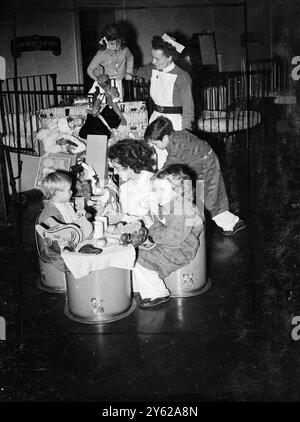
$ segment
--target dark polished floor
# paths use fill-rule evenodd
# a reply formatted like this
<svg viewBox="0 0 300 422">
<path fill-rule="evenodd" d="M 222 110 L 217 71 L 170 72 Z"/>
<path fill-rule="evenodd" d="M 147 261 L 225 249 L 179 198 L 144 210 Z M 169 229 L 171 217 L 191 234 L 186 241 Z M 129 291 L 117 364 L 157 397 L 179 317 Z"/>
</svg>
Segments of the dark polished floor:
<svg viewBox="0 0 300 422">
<path fill-rule="evenodd" d="M 42 292 L 36 285 L 38 274 L 37 261 L 33 238 L 33 223 L 41 205 L 41 197 L 34 192 L 27 192 L 27 203 L 22 206 L 23 242 L 18 244 L 18 231 L 13 227 L 1 227 L 0 254 L 1 264 L 0 277 L 0 314 L 7 320 L 7 340 L 0 342 L 0 401 L 82 401 L 108 402 L 113 401 L 145 401 L 149 403 L 159 401 L 187 402 L 220 401 L 298 401 L 300 397 L 300 342 L 292 339 L 292 316 L 300 315 L 299 254 L 300 201 L 299 196 L 299 140 L 296 132 L 287 123 L 278 131 L 275 121 L 249 131 L 249 150 L 245 133 L 238 134 L 227 141 L 219 151 L 233 211 L 237 212 L 247 221 L 247 229 L 230 238 L 222 235 L 217 227 L 209 220 L 207 226 L 208 271 L 214 287 L 202 295 L 189 298 L 172 298 L 170 302 L 150 311 L 139 309 L 125 319 L 113 323 L 94 326 L 77 323 L 67 318 L 63 313 L 65 296 Z"/>
</svg>

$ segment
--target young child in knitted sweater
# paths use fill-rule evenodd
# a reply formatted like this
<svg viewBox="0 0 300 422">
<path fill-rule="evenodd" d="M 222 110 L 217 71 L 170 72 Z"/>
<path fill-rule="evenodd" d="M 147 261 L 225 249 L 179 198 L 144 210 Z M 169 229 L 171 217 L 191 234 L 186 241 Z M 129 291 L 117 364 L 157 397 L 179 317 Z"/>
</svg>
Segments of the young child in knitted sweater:
<svg viewBox="0 0 300 422">
<path fill-rule="evenodd" d="M 46 176 L 42 182 L 41 189 L 45 198 L 43 209 L 37 220 L 38 225 L 48 229 L 59 229 L 68 224 L 72 224 L 76 225 L 81 233 L 82 241 L 91 238 L 94 230 L 93 225 L 86 219 L 84 211 L 78 211 L 76 212 L 70 200 L 72 195 L 71 187 L 72 183 L 71 178 L 65 173 L 58 171 L 54 171 Z M 60 255 L 61 250 L 60 245 L 53 242 L 53 244 L 49 246 L 40 241 L 39 243 L 46 257 L 52 259 L 59 269 L 64 270 L 64 265 Z"/>
<path fill-rule="evenodd" d="M 190 263 L 196 255 L 200 243 L 199 237 L 203 227 L 203 216 L 193 202 L 193 191 L 191 175 L 189 168 L 179 164 L 168 166 L 153 176 L 152 181 L 153 189 L 159 205 L 159 212 L 153 216 L 153 224 L 149 229 L 149 236 L 152 241 L 152 246 L 148 249 L 142 246 L 139 248 L 137 261 L 133 273 L 133 280 L 134 290 L 139 292 L 141 297 L 140 308 L 150 308 L 165 302 L 169 299 L 169 292 L 164 283 L 163 279 L 181 267 Z"/>
</svg>

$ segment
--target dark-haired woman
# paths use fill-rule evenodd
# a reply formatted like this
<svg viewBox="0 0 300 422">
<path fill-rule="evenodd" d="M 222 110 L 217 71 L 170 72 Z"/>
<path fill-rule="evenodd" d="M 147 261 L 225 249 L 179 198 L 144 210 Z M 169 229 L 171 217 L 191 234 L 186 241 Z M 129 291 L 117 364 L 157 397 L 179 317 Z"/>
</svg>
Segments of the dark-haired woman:
<svg viewBox="0 0 300 422">
<path fill-rule="evenodd" d="M 136 71 L 136 76 L 146 79 L 151 81 L 150 90 L 150 95 L 154 103 L 154 111 L 150 118 L 149 124 L 160 115 L 168 117 L 171 121 L 175 130 L 187 129 L 191 129 L 194 118 L 194 103 L 192 93 L 192 83 L 190 75 L 174 63 L 174 59 L 181 53 L 184 47 L 165 33 L 162 37 L 156 36 L 152 39 L 152 62 Z"/>
<path fill-rule="evenodd" d="M 144 204 L 143 201 L 152 190 L 151 178 L 154 174 L 153 169 L 155 162 L 153 155 L 153 151 L 145 141 L 129 139 L 122 139 L 108 149 L 108 158 L 121 179 L 124 183 L 120 186 L 119 193 L 119 200 L 121 207 L 122 213 L 128 214 L 128 219 L 122 219 L 129 222 L 134 220 L 129 217 L 142 217 L 146 226 L 149 227 L 153 224 L 148 204 Z M 142 300 L 140 306 L 143 306 L 144 302 L 146 307 L 149 307 L 151 297 L 152 306 L 158 305 L 167 301 L 169 297 L 169 292 L 163 281 L 155 271 L 148 270 L 137 263 L 133 270 L 133 288 L 134 292 L 139 292 Z M 144 274 L 145 273 L 151 273 L 150 277 Z"/>
<path fill-rule="evenodd" d="M 143 198 L 145 198 L 146 194 L 152 191 L 150 180 L 154 173 L 154 169 L 156 164 L 152 149 L 147 142 L 133 139 L 122 139 L 108 149 L 108 156 L 111 165 L 123 183 L 121 185 L 119 191 L 119 197 L 122 213 L 138 217 L 145 217 L 145 223 L 149 222 L 150 215 L 148 206 L 143 202 Z"/>
</svg>

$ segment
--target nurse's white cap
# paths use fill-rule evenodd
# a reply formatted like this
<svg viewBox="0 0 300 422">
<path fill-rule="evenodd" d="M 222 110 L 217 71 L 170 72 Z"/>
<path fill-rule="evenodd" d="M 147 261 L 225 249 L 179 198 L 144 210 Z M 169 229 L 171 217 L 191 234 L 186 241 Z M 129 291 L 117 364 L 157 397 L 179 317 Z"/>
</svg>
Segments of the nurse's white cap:
<svg viewBox="0 0 300 422">
<path fill-rule="evenodd" d="M 178 53 L 181 53 L 184 49 L 186 47 L 176 41 L 174 38 L 165 33 L 164 33 L 162 37 L 161 37 L 164 41 L 169 43 L 170 44 L 175 48 Z"/>
</svg>

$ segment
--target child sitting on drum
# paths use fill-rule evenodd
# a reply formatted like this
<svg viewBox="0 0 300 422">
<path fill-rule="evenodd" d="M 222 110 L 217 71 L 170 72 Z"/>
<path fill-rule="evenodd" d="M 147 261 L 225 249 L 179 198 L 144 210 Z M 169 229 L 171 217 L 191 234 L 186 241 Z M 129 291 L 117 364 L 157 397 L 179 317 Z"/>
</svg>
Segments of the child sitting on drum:
<svg viewBox="0 0 300 422">
<path fill-rule="evenodd" d="M 186 165 L 175 164 L 167 167 L 155 174 L 151 181 L 159 206 L 159 211 L 156 215 L 152 215 L 154 222 L 149 229 L 149 235 L 154 244 L 148 249 L 140 247 L 138 253 L 138 258 L 133 273 L 134 290 L 139 292 L 142 300 L 140 304 L 141 308 L 148 308 L 156 306 L 169 300 L 169 292 L 164 283 L 163 278 L 192 261 L 195 256 L 199 246 L 199 236 L 203 228 L 203 219 L 198 208 L 193 204 L 193 191 L 192 180 L 194 176 Z"/>
<path fill-rule="evenodd" d="M 41 188 L 45 198 L 44 207 L 38 218 L 36 229 L 39 234 L 42 238 L 48 238 L 53 241 L 51 245 L 44 245 L 44 251 L 47 257 L 55 259 L 59 258 L 61 250 L 59 239 L 62 228 L 70 229 L 69 233 L 63 235 L 72 238 L 72 234 L 76 236 L 77 232 L 80 240 L 85 240 L 91 238 L 93 233 L 93 225 L 86 219 L 84 211 L 75 211 L 70 201 L 72 194 L 71 188 L 72 182 L 71 178 L 65 173 L 59 171 L 55 171 L 48 174 L 44 179 L 42 183 Z M 72 227 L 66 227 L 69 224 L 75 225 L 72 233 Z M 55 236 L 55 229 L 58 230 Z M 58 263 L 59 266 L 64 263 Z M 78 228 L 76 233 L 76 226 Z"/>
</svg>

